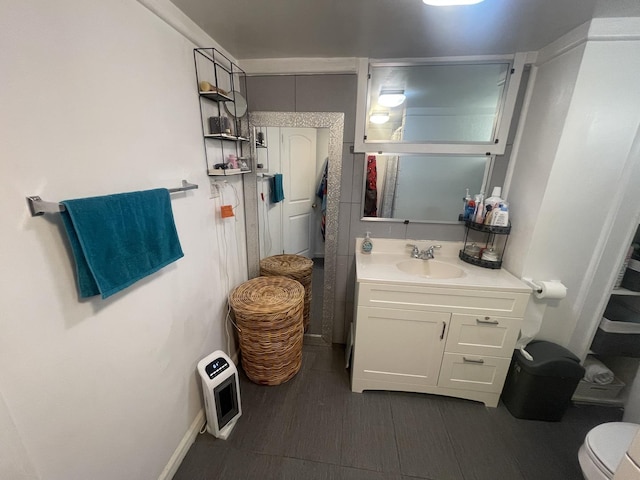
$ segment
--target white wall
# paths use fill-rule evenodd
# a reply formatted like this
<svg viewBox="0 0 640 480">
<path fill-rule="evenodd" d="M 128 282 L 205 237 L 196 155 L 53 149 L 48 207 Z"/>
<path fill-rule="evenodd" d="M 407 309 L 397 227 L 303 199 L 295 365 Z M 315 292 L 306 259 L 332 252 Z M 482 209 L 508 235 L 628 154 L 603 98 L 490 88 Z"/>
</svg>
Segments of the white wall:
<svg viewBox="0 0 640 480">
<path fill-rule="evenodd" d="M 558 279 L 557 273 L 562 272 L 562 280 L 571 286 L 567 301 L 547 311 L 543 334 L 557 338 L 566 343 L 577 326 L 576 307 L 580 308 L 584 301 L 583 290 L 589 287 L 593 274 L 592 258 L 602 255 L 600 237 L 609 234 L 606 228 L 611 215 L 610 208 L 624 180 L 623 174 L 629 151 L 640 122 L 640 89 L 637 84 L 640 73 L 640 41 L 589 41 L 586 47 L 571 106 L 540 214 L 540 219 L 526 268 L 536 279 L 546 271 Z M 602 295 L 608 294 L 607 285 L 602 285 Z M 560 212 L 556 206 L 563 203 Z"/>
<path fill-rule="evenodd" d="M 57 479 L 157 479 L 202 406 L 195 366 L 198 360 L 215 349 L 227 349 L 223 320 L 226 302 L 226 269 L 232 286 L 245 279 L 246 265 L 243 219 L 225 223 L 217 217 L 215 200 L 210 199 L 203 152 L 191 42 L 134 0 L 71 0 L 59 1 L 0 2 L 0 85 L 0 131 L 0 172 L 4 182 L 0 194 L 3 214 L 0 256 L 3 272 L 0 282 L 0 390 L 5 401 L 0 404 L 0 425 L 14 428 L 2 437 L 0 478 L 14 479 L 17 470 L 26 478 Z M 175 220 L 185 257 L 109 299 L 78 300 L 72 260 L 58 214 L 31 218 L 24 196 L 37 195 L 51 201 L 151 188 L 178 186 L 183 178 L 200 185 L 199 190 L 172 196 Z M 222 237 L 234 242 L 226 251 Z"/>
<path fill-rule="evenodd" d="M 508 195 L 510 214 L 513 226 L 504 262 L 507 269 L 516 276 L 522 276 L 524 272 L 524 265 L 530 249 L 541 206 L 546 190 L 548 180 L 555 158 L 555 153 L 563 131 L 563 127 L 569 107 L 584 48 L 581 46 L 563 54 L 535 67 L 535 83 L 531 86 L 532 92 L 527 114 L 519 126 L 523 133 L 518 150 Z"/>
<path fill-rule="evenodd" d="M 567 345 L 576 330 L 590 336 L 597 325 L 578 321 L 594 279 L 595 270 L 602 255 L 609 224 L 620 185 L 624 184 L 630 149 L 640 122 L 640 91 L 637 80 L 640 70 L 640 43 L 633 39 L 635 23 L 631 20 L 631 36 L 589 36 L 589 42 L 571 45 L 560 54 L 538 65 L 536 80 L 509 193 L 515 227 L 512 232 L 506 266 L 513 273 L 539 279 L 560 279 L 568 288 L 567 299 L 548 303 L 539 337 Z M 589 27 L 591 33 L 603 25 L 595 20 Z M 600 295 L 606 295 L 608 286 L 602 283 Z M 614 271 L 618 265 L 610 265 L 609 270 Z M 546 51 L 541 58 L 548 58 Z"/>
<path fill-rule="evenodd" d="M 14 480 L 35 480 L 40 478 L 36 471 L 29 455 L 25 448 L 8 409 L 0 391 L 0 472 L 3 478 Z"/>
</svg>

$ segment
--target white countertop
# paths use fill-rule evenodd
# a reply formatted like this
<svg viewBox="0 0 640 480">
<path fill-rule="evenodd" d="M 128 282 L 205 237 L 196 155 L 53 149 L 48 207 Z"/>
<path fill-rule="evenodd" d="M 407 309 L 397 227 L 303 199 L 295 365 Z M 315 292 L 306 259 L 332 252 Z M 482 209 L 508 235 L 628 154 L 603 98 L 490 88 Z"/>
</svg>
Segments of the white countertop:
<svg viewBox="0 0 640 480">
<path fill-rule="evenodd" d="M 373 247 L 372 253 L 368 254 L 361 253 L 362 238 L 356 238 L 356 278 L 358 282 L 406 284 L 410 285 L 475 289 L 505 290 L 519 292 L 530 293 L 532 289 L 519 279 L 503 269 L 489 269 L 469 264 L 459 259 L 458 254 L 463 246 L 462 242 L 448 242 L 424 240 L 372 239 Z M 462 269 L 464 273 L 461 277 L 441 279 L 408 274 L 397 268 L 396 263 L 410 259 L 411 248 L 406 244 L 416 244 L 421 251 L 431 245 L 441 245 L 440 249 L 435 250 L 435 261 L 452 264 Z M 415 260 L 425 262 L 432 260 Z"/>
</svg>

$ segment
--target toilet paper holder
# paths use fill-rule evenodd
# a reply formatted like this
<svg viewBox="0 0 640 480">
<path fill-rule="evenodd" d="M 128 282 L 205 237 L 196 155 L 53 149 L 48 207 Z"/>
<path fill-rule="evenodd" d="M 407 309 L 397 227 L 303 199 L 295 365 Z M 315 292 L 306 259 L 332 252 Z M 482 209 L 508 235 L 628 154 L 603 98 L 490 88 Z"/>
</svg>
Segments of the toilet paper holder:
<svg viewBox="0 0 640 480">
<path fill-rule="evenodd" d="M 540 281 L 535 281 L 528 277 L 522 277 L 522 281 L 532 288 L 537 299 L 561 299 L 566 296 L 567 288 L 560 280 Z"/>
</svg>

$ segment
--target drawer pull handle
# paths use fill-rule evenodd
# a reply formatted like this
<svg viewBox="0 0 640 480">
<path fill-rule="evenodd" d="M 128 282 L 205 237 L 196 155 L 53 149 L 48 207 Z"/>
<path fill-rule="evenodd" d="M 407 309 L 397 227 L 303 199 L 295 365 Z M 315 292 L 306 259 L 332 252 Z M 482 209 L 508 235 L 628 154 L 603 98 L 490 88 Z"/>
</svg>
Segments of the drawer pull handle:
<svg viewBox="0 0 640 480">
<path fill-rule="evenodd" d="M 463 362 L 469 363 L 484 364 L 484 360 L 482 359 L 469 359 L 465 357 L 463 357 Z"/>
<path fill-rule="evenodd" d="M 442 331 L 440 337 L 441 340 L 443 340 L 446 328 L 446 322 L 443 321 L 442 323 L 443 323 Z"/>
<path fill-rule="evenodd" d="M 499 321 L 495 320 L 490 320 L 490 317 L 485 317 L 484 319 L 476 318 L 476 322 L 481 324 L 485 324 L 498 325 L 499 323 Z"/>
</svg>

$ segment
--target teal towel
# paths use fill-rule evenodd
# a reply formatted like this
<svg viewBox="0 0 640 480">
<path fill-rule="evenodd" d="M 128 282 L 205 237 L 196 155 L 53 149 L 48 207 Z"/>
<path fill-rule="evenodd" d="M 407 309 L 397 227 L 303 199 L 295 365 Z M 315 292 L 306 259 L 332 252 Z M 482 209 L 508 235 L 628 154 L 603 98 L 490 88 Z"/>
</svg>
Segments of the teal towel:
<svg viewBox="0 0 640 480">
<path fill-rule="evenodd" d="M 277 203 L 284 200 L 283 179 L 283 174 L 276 173 L 273 177 L 271 183 L 272 183 L 271 187 L 271 199 L 272 203 Z"/>
<path fill-rule="evenodd" d="M 66 208 L 62 216 L 75 260 L 80 297 L 88 297 L 101 294 L 103 299 L 116 293 L 184 256 L 180 244 L 174 221 L 168 189 L 152 190 L 61 201 Z"/>
</svg>

